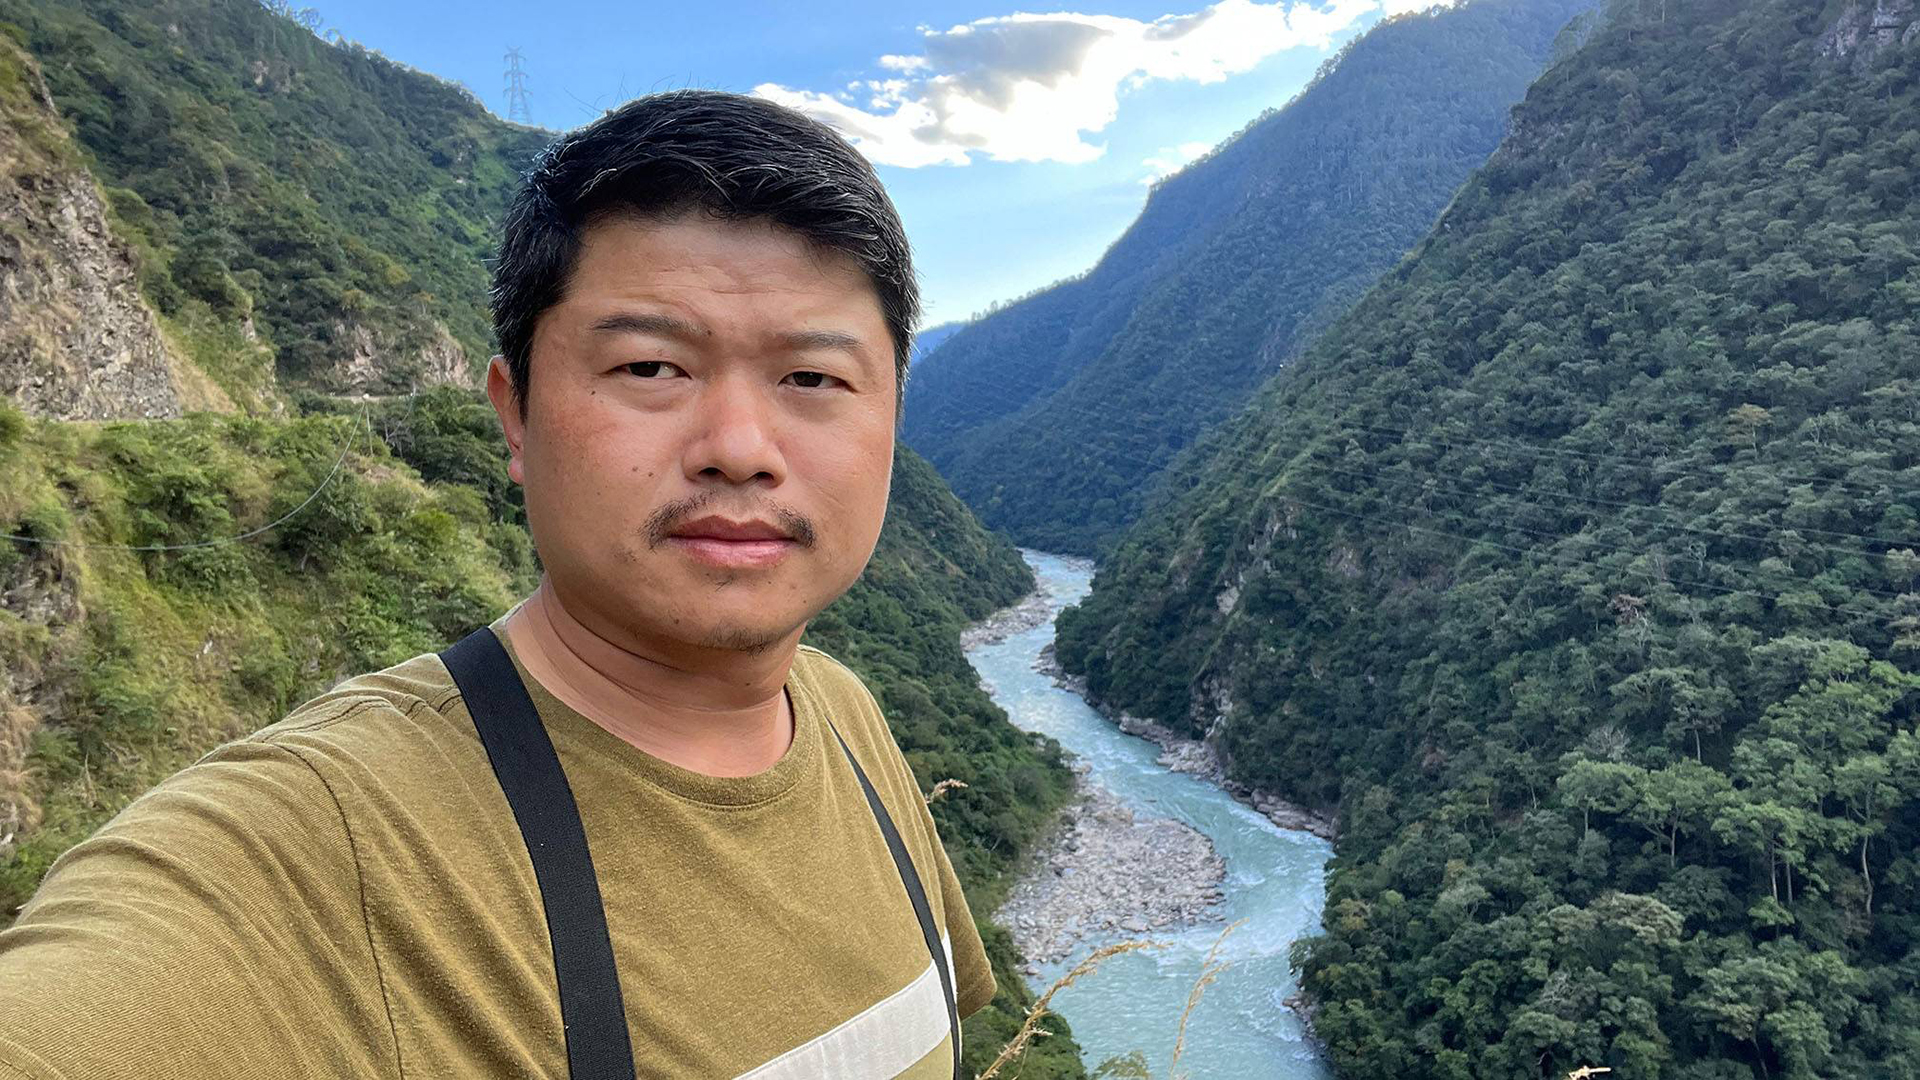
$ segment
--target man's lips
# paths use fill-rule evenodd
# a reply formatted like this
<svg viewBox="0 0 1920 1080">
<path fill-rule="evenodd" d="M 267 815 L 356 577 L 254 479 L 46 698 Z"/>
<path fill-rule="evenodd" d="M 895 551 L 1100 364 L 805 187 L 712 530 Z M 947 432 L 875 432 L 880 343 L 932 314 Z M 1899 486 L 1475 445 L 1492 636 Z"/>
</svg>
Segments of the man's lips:
<svg viewBox="0 0 1920 1080">
<path fill-rule="evenodd" d="M 771 566 L 786 557 L 799 544 L 783 530 L 769 522 L 759 520 L 737 521 L 715 516 L 710 516 L 691 521 L 673 531 L 667 541 L 698 561 L 717 567 L 734 569 Z"/>
<path fill-rule="evenodd" d="M 700 536 L 676 536 L 668 537 L 668 542 L 697 560 L 715 566 L 729 568 L 744 568 L 770 566 L 785 558 L 798 543 L 788 538 L 734 540 Z"/>
<path fill-rule="evenodd" d="M 686 523 L 674 529 L 670 535 L 677 538 L 722 540 L 726 541 L 791 540 L 790 534 L 785 530 L 767 521 L 755 519 L 737 522 L 720 516 L 707 516 Z"/>
</svg>

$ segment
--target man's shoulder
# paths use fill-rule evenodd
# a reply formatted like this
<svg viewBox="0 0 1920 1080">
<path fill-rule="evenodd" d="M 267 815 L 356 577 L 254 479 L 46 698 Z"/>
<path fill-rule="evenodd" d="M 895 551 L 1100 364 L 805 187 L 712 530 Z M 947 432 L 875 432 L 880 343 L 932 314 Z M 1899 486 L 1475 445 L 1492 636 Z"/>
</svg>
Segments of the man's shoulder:
<svg viewBox="0 0 1920 1080">
<path fill-rule="evenodd" d="M 860 733 L 860 739 L 865 742 L 877 734 L 887 734 L 887 724 L 876 696 L 861 677 L 851 667 L 817 647 L 801 644 L 796 654 L 794 664 L 809 688 L 818 694 L 835 724 L 840 725 L 843 719 Z M 851 739 L 856 736 L 844 729 L 841 733 Z"/>
<path fill-rule="evenodd" d="M 290 710 L 284 717 L 244 738 L 243 742 L 264 743 L 288 750 L 301 757 L 345 755 L 383 763 L 388 767 L 404 767 L 413 754 L 392 752 L 417 745 L 425 738 L 437 741 L 442 738 L 476 742 L 458 688 L 437 653 L 424 653 L 379 670 L 350 677 Z"/>
<path fill-rule="evenodd" d="M 803 643 L 797 647 L 794 666 L 802 668 L 807 675 L 815 679 L 822 689 L 829 692 L 850 693 L 872 697 L 864 682 L 849 666 L 818 647 Z"/>
<path fill-rule="evenodd" d="M 824 710 L 825 716 L 863 762 L 873 762 L 905 790 L 919 791 L 909 767 L 875 694 L 851 667 L 818 648 L 802 644 L 796 655 L 795 667 Z"/>
<path fill-rule="evenodd" d="M 51 868 L 37 896 L 109 898 L 132 882 L 147 890 L 173 888 L 192 893 L 200 882 L 223 882 L 222 887 L 267 897 L 291 882 L 310 895 L 356 868 L 349 824 L 371 790 L 411 798 L 428 789 L 432 771 L 455 759 L 445 748 L 458 745 L 459 727 L 445 712 L 453 684 L 435 655 L 428 654 L 344 681 L 296 707 L 278 721 L 216 747 L 138 796 L 88 839 L 67 850 Z M 165 864 L 145 868 L 130 852 L 165 851 Z M 441 731 L 437 748 L 419 738 L 422 731 Z M 181 910 L 198 910 L 183 900 Z"/>
<path fill-rule="evenodd" d="M 488 768 L 485 752 L 452 679 L 436 654 L 427 653 L 347 679 L 300 704 L 273 723 L 215 747 L 141 796 L 112 826 L 164 831 L 193 828 L 202 806 L 224 806 L 241 832 L 281 836 L 277 843 L 310 862 L 337 867 L 357 859 L 348 835 L 369 820 L 399 812 L 436 813 L 451 791 L 467 790 L 462 780 Z"/>
</svg>

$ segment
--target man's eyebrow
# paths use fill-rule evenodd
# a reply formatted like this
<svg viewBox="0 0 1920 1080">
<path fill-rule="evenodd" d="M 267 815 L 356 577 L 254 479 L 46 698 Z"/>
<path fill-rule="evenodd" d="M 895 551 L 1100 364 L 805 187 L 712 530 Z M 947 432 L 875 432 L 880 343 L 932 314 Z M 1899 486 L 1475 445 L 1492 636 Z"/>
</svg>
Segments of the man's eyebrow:
<svg viewBox="0 0 1920 1080">
<path fill-rule="evenodd" d="M 638 312 L 620 312 L 605 316 L 591 325 L 590 330 L 599 333 L 638 333 L 692 339 L 708 336 L 703 329 L 693 324 L 669 315 Z M 857 335 L 838 330 L 819 329 L 790 331 L 778 336 L 785 346 L 795 350 L 818 349 L 838 350 L 865 355 L 865 345 Z"/>
<path fill-rule="evenodd" d="M 699 327 L 674 317 L 661 314 L 633 312 L 620 312 L 603 317 L 591 326 L 590 330 L 597 333 L 638 333 L 692 340 L 707 336 Z"/>
<path fill-rule="evenodd" d="M 669 315 L 641 312 L 619 312 L 604 316 L 589 327 L 592 332 L 613 334 L 626 333 L 646 334 L 692 341 L 711 336 L 703 327 Z M 786 348 L 797 351 L 816 350 L 843 351 L 857 360 L 869 360 L 865 342 L 855 334 L 833 329 L 791 330 L 777 336 Z"/>
<path fill-rule="evenodd" d="M 863 358 L 866 354 L 866 349 L 863 341 L 855 335 L 840 330 L 814 330 L 792 331 L 781 335 L 782 342 L 789 348 L 797 350 L 822 349 L 843 351 Z"/>
</svg>

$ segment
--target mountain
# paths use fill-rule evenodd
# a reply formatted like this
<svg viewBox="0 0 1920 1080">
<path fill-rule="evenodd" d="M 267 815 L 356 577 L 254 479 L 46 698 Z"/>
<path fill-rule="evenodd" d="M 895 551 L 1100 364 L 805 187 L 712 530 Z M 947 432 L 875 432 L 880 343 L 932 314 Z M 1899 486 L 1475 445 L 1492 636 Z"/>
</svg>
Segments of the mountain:
<svg viewBox="0 0 1920 1080">
<path fill-rule="evenodd" d="M 440 382 L 469 384 L 492 350 L 483 297 L 495 228 L 523 165 L 552 134 L 499 121 L 466 90 L 399 64 L 338 35 L 331 44 L 294 19 L 247 0 L 0 0 L 0 19 L 37 59 L 56 103 L 104 190 L 118 231 L 139 254 L 141 288 L 187 354 L 238 404 L 268 407 L 276 389 L 296 387 L 393 393 Z"/>
<path fill-rule="evenodd" d="M 0 2 L 0 353 L 0 742 L 0 927 L 6 924 L 57 857 L 157 781 L 348 676 L 441 648 L 532 589 L 539 571 L 492 408 L 467 377 L 489 346 L 483 258 L 519 162 L 550 136 L 493 120 L 466 92 L 254 3 Z M 1069 795 L 1071 777 L 1057 745 L 1017 730 L 980 687 L 957 642 L 961 626 L 1031 591 L 1033 575 L 1010 543 L 983 528 L 925 461 L 899 447 L 887 522 L 864 576 L 810 625 L 806 639 L 849 663 L 872 687 L 923 788 L 959 779 L 932 807 L 975 912 L 995 911 L 1018 861 Z M 966 1064 L 981 1069 L 1017 1029 L 1032 1003 L 1009 935 L 981 922 L 1001 993 L 965 1025 Z M 1054 1016 L 1019 1066 L 1030 1079 L 1085 1078 L 1067 1023 Z"/>
<path fill-rule="evenodd" d="M 188 404 L 218 405 L 224 397 L 190 385 L 192 370 L 182 364 L 135 285 L 137 266 L 134 254 L 112 231 L 105 199 L 68 134 L 33 61 L 10 36 L 0 35 L 0 219 L 7 227 L 0 235 L 0 395 L 19 401 L 37 415 L 74 419 L 174 416 Z"/>
<path fill-rule="evenodd" d="M 915 335 L 913 352 L 909 364 L 915 367 L 932 351 L 965 326 L 965 322 L 955 321 L 940 324 L 920 331 Z"/>
<path fill-rule="evenodd" d="M 1087 274 L 1033 294 L 967 326 L 917 369 L 907 396 L 904 438 L 936 465 L 984 521 L 1032 547 L 1095 554 L 1137 513 L 1142 492 L 1183 447 L 1236 407 L 1418 241 L 1467 174 L 1486 159 L 1505 131 L 1507 113 L 1547 61 L 1557 36 L 1593 0 L 1476 0 L 1456 8 L 1387 20 L 1344 48 L 1291 103 L 1267 113 L 1211 153 L 1156 186 L 1139 218 Z"/>
<path fill-rule="evenodd" d="M 1920 19 L 1911 0 L 1613 0 L 1601 29 L 1530 88 L 1507 139 L 1405 261 L 1171 473 L 1166 487 L 1100 570 L 1088 600 L 1061 616 L 1058 654 L 1107 708 L 1159 719 L 1214 743 L 1240 781 L 1342 814 L 1322 933 L 1297 951 L 1317 1030 L 1340 1076 L 1560 1077 L 1581 1066 L 1610 1066 L 1613 1077 L 1892 1077 L 1920 1072 L 1920 452 Z"/>
</svg>

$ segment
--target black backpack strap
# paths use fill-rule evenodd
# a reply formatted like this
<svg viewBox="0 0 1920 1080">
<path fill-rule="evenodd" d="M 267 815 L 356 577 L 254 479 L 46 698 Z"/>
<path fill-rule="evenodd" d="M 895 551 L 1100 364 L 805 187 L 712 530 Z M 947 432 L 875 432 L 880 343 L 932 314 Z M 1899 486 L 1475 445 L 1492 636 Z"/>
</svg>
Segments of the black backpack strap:
<svg viewBox="0 0 1920 1080">
<path fill-rule="evenodd" d="M 845 741 L 829 720 L 828 725 L 851 765 L 880 828 L 910 899 L 940 979 L 949 1021 L 955 1080 L 962 1080 L 960 1028 L 955 994 L 945 952 L 921 880 L 891 819 L 875 790 Z"/>
<path fill-rule="evenodd" d="M 461 693 L 521 831 L 536 874 L 550 934 L 571 1080 L 633 1080 L 635 1071 L 620 986 L 602 900 L 577 805 L 550 740 L 512 660 L 490 628 L 482 627 L 440 654 Z"/>
</svg>

